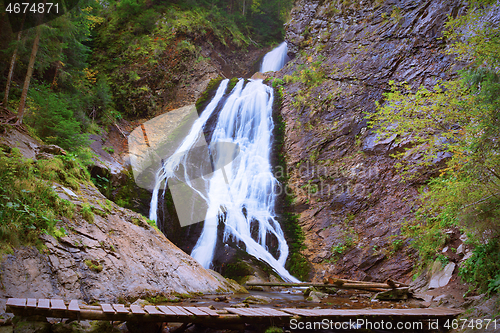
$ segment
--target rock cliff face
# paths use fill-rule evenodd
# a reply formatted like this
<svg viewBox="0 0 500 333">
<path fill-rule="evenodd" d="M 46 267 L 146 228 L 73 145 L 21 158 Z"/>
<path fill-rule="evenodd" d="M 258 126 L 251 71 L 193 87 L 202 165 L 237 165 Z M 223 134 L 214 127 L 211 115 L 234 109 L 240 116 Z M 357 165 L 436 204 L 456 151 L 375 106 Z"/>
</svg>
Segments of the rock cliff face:
<svg viewBox="0 0 500 333">
<path fill-rule="evenodd" d="M 458 1 L 363 1 L 350 4 L 345 1 L 321 1 L 299 0 L 292 12 L 286 35 L 293 61 L 273 76 L 285 79 L 282 114 L 286 126 L 285 151 L 290 177 L 289 185 L 296 197 L 295 210 L 300 216 L 300 223 L 306 235 L 306 249 L 304 253 L 313 265 L 313 278 L 320 280 L 331 275 L 366 280 L 390 278 L 408 280 L 414 264 L 414 250 L 408 247 L 409 240 L 401 236 L 402 225 L 414 216 L 412 212 L 417 206 L 417 189 L 431 172 L 424 173 L 413 182 L 403 182 L 390 154 L 404 148 L 404 144 L 396 144 L 394 136 L 380 141 L 367 126 L 366 113 L 374 112 L 376 101 L 383 103 L 383 93 L 389 91 L 389 81 L 407 81 L 411 86 L 432 85 L 450 75 L 456 63 L 453 59 L 441 52 L 446 45 L 440 38 L 447 15 L 458 15 L 463 9 Z M 437 166 L 444 156 L 435 160 Z"/>
<path fill-rule="evenodd" d="M 0 265 L 1 286 L 0 291 L 0 306 L 4 306 L 7 297 L 20 297 L 78 299 L 88 302 L 95 301 L 115 302 L 120 298 L 124 300 L 132 300 L 140 297 L 194 293 L 208 293 L 231 292 L 234 286 L 216 273 L 205 269 L 192 258 L 175 246 L 160 232 L 148 224 L 144 217 L 127 209 L 122 208 L 108 200 L 91 184 L 81 184 L 79 190 L 73 190 L 54 182 L 53 187 L 60 197 L 75 204 L 76 212 L 73 218 L 69 219 L 63 217 L 56 228 L 64 228 L 64 233 L 57 239 L 48 235 L 42 235 L 44 246 L 41 252 L 34 248 L 16 248 L 13 254 L 3 255 Z M 31 138 L 10 128 L 0 142 L 5 145 L 18 146 L 25 156 L 35 158 L 34 150 L 39 144 Z M 83 206 L 89 207 L 92 213 L 82 214 Z"/>
</svg>

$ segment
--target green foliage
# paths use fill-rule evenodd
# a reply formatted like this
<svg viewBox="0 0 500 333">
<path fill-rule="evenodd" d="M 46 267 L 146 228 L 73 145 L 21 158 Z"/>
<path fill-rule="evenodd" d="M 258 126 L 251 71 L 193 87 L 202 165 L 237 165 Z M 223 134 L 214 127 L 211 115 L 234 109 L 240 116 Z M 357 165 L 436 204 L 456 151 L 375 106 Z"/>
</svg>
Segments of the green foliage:
<svg viewBox="0 0 500 333">
<path fill-rule="evenodd" d="M 442 235 L 441 230 L 452 225 L 466 226 L 477 235 L 488 235 L 491 244 L 496 244 L 493 240 L 500 236 L 500 175 L 498 171 L 500 164 L 500 30 L 478 20 L 488 9 L 488 1 L 474 1 L 468 15 L 449 20 L 445 36 L 451 45 L 446 52 L 456 54 L 459 59 L 469 62 L 468 68 L 460 72 L 457 79 L 438 82 L 432 89 L 422 86 L 415 91 L 406 83 L 398 85 L 391 82 L 391 92 L 386 94 L 386 103 L 377 107 L 377 112 L 368 116 L 371 125 L 381 137 L 397 134 L 399 139 L 411 139 L 415 146 L 393 155 L 400 160 L 399 167 L 408 179 L 419 175 L 414 167 L 436 168 L 435 162 L 438 157 L 448 156 L 439 176 L 431 180 L 421 195 L 422 205 L 418 212 L 419 218 L 413 225 L 407 226 L 406 233 L 414 239 L 413 245 L 417 248 L 422 259 L 428 261 L 435 258 L 436 252 L 446 239 Z M 468 272 L 464 274 L 470 282 L 476 283 L 481 288 L 496 281 L 495 274 L 482 275 Z M 477 254 L 478 262 L 488 267 L 491 256 Z"/>
<path fill-rule="evenodd" d="M 0 150 L 0 231 L 1 251 L 9 251 L 10 248 L 22 245 L 30 245 L 41 246 L 41 242 L 38 237 L 41 233 L 48 233 L 57 237 L 62 237 L 65 232 L 63 228 L 55 229 L 60 216 L 72 217 L 74 207 L 70 202 L 63 200 L 57 195 L 48 182 L 44 179 L 45 175 L 39 165 L 41 161 L 35 162 L 23 158 L 17 149 L 13 149 L 9 155 Z"/>
<path fill-rule="evenodd" d="M 332 246 L 331 251 L 331 252 L 334 256 L 343 254 L 345 251 L 354 245 L 354 242 L 352 237 L 349 236 L 345 238 L 344 241 Z"/>
<path fill-rule="evenodd" d="M 47 143 L 52 144 L 56 144 L 66 149 L 71 149 L 88 144 L 86 135 L 81 134 L 81 123 L 75 119 L 75 113 L 71 105 L 71 97 L 65 94 L 52 91 L 47 85 L 33 85 L 30 94 L 31 99 L 29 105 L 30 112 L 25 118 L 25 122 L 35 129 L 37 135 Z"/>
<path fill-rule="evenodd" d="M 283 79 L 287 83 L 293 83 L 300 82 L 305 88 L 299 90 L 294 97 L 293 105 L 297 108 L 305 107 L 311 105 L 315 102 L 315 98 L 313 96 L 313 92 L 315 88 L 320 86 L 327 78 L 326 73 L 323 67 L 321 66 L 322 62 L 318 61 L 312 63 L 306 67 L 304 65 L 300 66 L 292 75 L 285 75 Z"/>
<path fill-rule="evenodd" d="M 275 88 L 276 88 L 283 85 L 285 82 L 285 81 L 279 78 L 275 78 L 272 83 L 272 87 Z"/>
<path fill-rule="evenodd" d="M 94 221 L 94 214 L 92 208 L 89 204 L 85 203 L 81 206 L 80 213 L 85 220 L 90 223 L 93 223 Z"/>
<path fill-rule="evenodd" d="M 103 266 L 98 262 L 99 261 L 87 259 L 83 262 L 89 267 L 89 269 L 93 270 L 93 271 L 98 273 L 102 271 L 103 270 Z"/>
<path fill-rule="evenodd" d="M 464 280 L 472 284 L 478 288 L 480 292 L 486 292 L 491 293 L 500 291 L 500 241 L 497 239 L 491 239 L 486 243 L 482 243 L 478 241 L 472 242 L 476 244 L 472 256 L 463 263 L 459 268 L 459 274 Z"/>
<path fill-rule="evenodd" d="M 236 85 L 238 83 L 239 79 L 235 77 L 236 78 L 231 78 L 228 84 L 226 91 L 226 93 L 230 93 Z"/>
<path fill-rule="evenodd" d="M 55 156 L 54 158 L 43 160 L 38 160 L 37 163 L 41 176 L 45 179 L 59 183 L 70 187 L 74 190 L 78 190 L 81 183 L 88 183 L 90 179 L 90 176 L 87 170 L 82 164 L 77 157 L 71 154 L 67 156 Z"/>
</svg>

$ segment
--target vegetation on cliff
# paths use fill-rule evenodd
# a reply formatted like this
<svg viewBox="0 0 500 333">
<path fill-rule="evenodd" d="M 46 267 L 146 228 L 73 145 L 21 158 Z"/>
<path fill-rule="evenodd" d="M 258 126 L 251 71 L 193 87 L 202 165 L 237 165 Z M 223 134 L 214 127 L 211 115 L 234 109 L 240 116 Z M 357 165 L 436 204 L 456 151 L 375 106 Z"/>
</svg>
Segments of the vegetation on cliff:
<svg viewBox="0 0 500 333">
<path fill-rule="evenodd" d="M 0 252 L 11 252 L 13 247 L 24 245 L 33 245 L 40 247 L 42 243 L 38 236 L 44 232 L 52 235 L 57 238 L 66 235 L 66 230 L 62 227 L 57 230 L 56 225 L 62 217 L 72 218 L 75 213 L 75 207 L 71 202 L 61 199 L 48 181 L 56 182 L 74 189 L 79 188 L 79 184 L 90 181 L 89 174 L 74 156 L 58 156 L 48 160 L 39 160 L 35 161 L 24 158 L 16 148 L 12 149 L 5 147 L 0 149 Z"/>
<path fill-rule="evenodd" d="M 398 135 L 401 139 L 412 140 L 413 146 L 396 154 L 401 162 L 398 166 L 410 177 L 416 177 L 415 167 L 430 167 L 438 156 L 447 154 L 446 166 L 440 170 L 440 175 L 430 180 L 421 197 L 422 206 L 419 210 L 416 224 L 407 226 L 407 232 L 414 240 L 423 260 L 432 260 L 445 237 L 440 229 L 455 226 L 469 230 L 469 243 L 476 247 L 473 254 L 459 270 L 465 280 L 474 284 L 482 291 L 500 291 L 500 241 L 500 154 L 499 137 L 500 129 L 500 28 L 483 23 L 480 18 L 488 15 L 488 1 L 473 2 L 467 15 L 449 20 L 444 37 L 452 45 L 445 51 L 468 64 L 459 74 L 456 79 L 438 82 L 431 90 L 423 86 L 414 92 L 409 85 L 392 83 L 391 92 L 386 94 L 386 103 L 379 105 L 377 113 L 370 115 L 372 125 L 378 127 L 378 133 L 384 136 Z M 409 158 L 410 154 L 423 154 L 421 159 Z"/>
</svg>

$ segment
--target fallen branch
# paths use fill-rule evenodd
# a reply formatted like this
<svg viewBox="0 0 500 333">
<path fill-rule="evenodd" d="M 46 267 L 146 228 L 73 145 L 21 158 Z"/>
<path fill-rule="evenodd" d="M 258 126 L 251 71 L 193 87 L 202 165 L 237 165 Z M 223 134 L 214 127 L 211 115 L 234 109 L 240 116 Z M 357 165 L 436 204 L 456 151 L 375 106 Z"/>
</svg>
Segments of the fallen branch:
<svg viewBox="0 0 500 333">
<path fill-rule="evenodd" d="M 325 288 L 352 289 L 371 291 L 378 292 L 383 291 L 394 288 L 385 283 L 379 283 L 360 281 L 356 281 L 352 282 L 344 283 L 344 281 L 339 279 L 332 284 L 310 283 L 302 283 L 272 282 L 248 283 L 244 285 L 249 286 L 257 286 L 280 287 L 308 287 Z"/>
</svg>

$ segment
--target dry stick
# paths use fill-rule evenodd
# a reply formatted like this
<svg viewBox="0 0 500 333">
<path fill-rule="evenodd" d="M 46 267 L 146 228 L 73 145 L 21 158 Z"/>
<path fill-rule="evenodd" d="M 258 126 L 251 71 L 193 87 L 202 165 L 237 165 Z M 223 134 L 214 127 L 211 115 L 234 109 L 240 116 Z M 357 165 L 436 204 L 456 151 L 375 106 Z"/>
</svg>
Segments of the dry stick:
<svg viewBox="0 0 500 333">
<path fill-rule="evenodd" d="M 106 114 L 106 118 L 107 116 L 113 123 L 119 131 L 124 137 L 125 138 L 127 139 L 127 137 L 124 133 L 119 127 L 115 121 L 116 120 L 113 120 L 110 116 Z"/>
<path fill-rule="evenodd" d="M 330 284 L 308 283 L 246 283 L 246 286 L 254 286 L 285 287 L 318 287 L 320 288 L 329 287 L 341 289 L 354 289 L 370 291 L 385 291 L 389 289 L 392 289 L 389 285 L 381 283 L 346 283 L 335 285 L 337 284 Z"/>
</svg>

